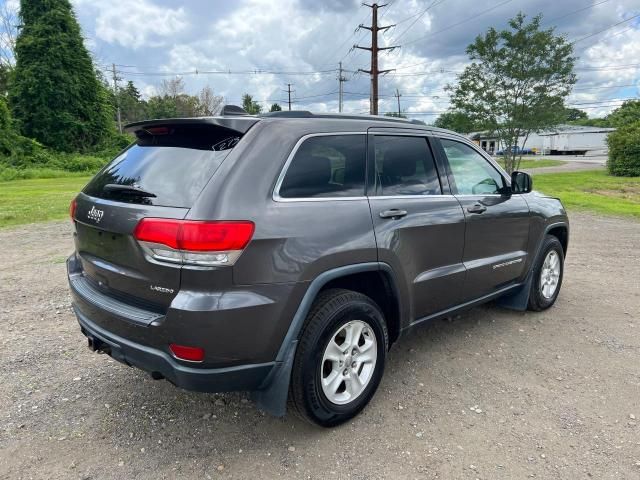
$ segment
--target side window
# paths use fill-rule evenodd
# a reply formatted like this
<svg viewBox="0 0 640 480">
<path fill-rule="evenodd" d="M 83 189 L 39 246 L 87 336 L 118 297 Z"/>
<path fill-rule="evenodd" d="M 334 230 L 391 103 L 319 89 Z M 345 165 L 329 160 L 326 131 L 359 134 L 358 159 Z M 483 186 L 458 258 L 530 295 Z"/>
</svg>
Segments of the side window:
<svg viewBox="0 0 640 480">
<path fill-rule="evenodd" d="M 336 135 L 311 137 L 301 144 L 289 166 L 279 190 L 280 197 L 287 198 L 334 197 L 350 197 L 363 196 L 365 187 L 366 135 Z"/>
<path fill-rule="evenodd" d="M 454 190 L 457 194 L 468 195 L 497 194 L 501 192 L 504 186 L 504 180 L 498 171 L 490 165 L 488 161 L 471 147 L 463 143 L 446 139 L 440 139 L 448 160 L 453 177 Z"/>
<path fill-rule="evenodd" d="M 442 192 L 434 160 L 426 139 L 418 136 L 381 136 L 375 136 L 375 168 L 379 195 L 387 196 L 408 195 L 440 195 Z"/>
</svg>

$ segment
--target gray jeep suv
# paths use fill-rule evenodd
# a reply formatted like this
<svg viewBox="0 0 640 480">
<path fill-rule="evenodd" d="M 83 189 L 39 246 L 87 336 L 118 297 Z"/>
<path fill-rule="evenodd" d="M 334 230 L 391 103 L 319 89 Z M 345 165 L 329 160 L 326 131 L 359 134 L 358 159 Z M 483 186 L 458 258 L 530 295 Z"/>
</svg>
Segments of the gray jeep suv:
<svg viewBox="0 0 640 480">
<path fill-rule="evenodd" d="M 305 418 L 322 426 L 333 426 L 352 418 L 370 401 L 380 383 L 389 346 L 418 325 L 494 299 L 511 308 L 541 310 L 555 303 L 561 284 L 569 231 L 568 220 L 561 201 L 532 192 L 530 176 L 516 171 L 510 178 L 489 156 L 466 138 L 452 132 L 393 118 L 284 112 L 255 117 L 227 108 L 231 114 L 217 117 L 147 121 L 129 125 L 126 130 L 135 134 L 136 142 L 100 171 L 71 204 L 76 252 L 68 259 L 68 275 L 75 313 L 91 350 L 106 352 L 120 362 L 148 371 L 154 379 L 166 379 L 184 389 L 211 392 L 249 390 L 259 407 L 275 415 L 284 415 L 288 403 Z"/>
</svg>

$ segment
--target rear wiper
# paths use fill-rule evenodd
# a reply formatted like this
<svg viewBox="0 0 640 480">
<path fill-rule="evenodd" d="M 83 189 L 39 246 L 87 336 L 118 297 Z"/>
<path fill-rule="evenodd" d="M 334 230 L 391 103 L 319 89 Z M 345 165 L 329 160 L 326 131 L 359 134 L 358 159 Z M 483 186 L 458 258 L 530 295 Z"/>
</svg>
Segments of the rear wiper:
<svg viewBox="0 0 640 480">
<path fill-rule="evenodd" d="M 147 191 L 133 185 L 110 184 L 106 184 L 103 188 L 104 191 L 110 192 L 114 192 L 130 194 L 135 195 L 141 197 L 157 197 L 154 193 Z"/>
</svg>

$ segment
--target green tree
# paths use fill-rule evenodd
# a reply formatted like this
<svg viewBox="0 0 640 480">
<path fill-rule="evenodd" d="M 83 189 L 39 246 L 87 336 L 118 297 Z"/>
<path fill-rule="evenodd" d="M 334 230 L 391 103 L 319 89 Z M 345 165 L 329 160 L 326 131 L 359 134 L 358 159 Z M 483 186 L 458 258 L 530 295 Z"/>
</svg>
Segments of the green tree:
<svg viewBox="0 0 640 480">
<path fill-rule="evenodd" d="M 84 45 L 80 28 L 68 0 L 21 0 L 20 9 L 21 29 L 16 42 L 16 64 L 10 88 L 10 105 L 17 125 L 21 133 L 57 150 L 70 151 L 84 150 L 96 145 L 114 132 L 108 93 L 96 77 L 90 56 Z"/>
<path fill-rule="evenodd" d="M 263 107 L 259 103 L 253 100 L 252 96 L 248 94 L 244 94 L 242 97 L 242 105 L 244 110 L 248 113 L 253 115 L 261 113 Z"/>
<path fill-rule="evenodd" d="M 609 155 L 607 165 L 610 174 L 617 176 L 640 176 L 640 121 L 636 115 L 636 120 L 620 127 L 615 131 L 610 133 L 607 137 L 607 141 L 609 148 Z"/>
<path fill-rule="evenodd" d="M 585 111 L 575 108 L 565 108 L 565 112 L 564 116 L 566 121 L 568 122 L 583 121 L 588 119 L 588 115 Z"/>
<path fill-rule="evenodd" d="M 626 126 L 639 120 L 640 120 L 640 100 L 626 100 L 622 105 L 611 112 L 606 118 L 607 122 L 612 126 L 617 128 Z"/>
<path fill-rule="evenodd" d="M 269 111 L 272 112 L 282 111 L 282 107 L 277 103 L 273 103 L 271 106 Z"/>
<path fill-rule="evenodd" d="M 467 114 L 457 111 L 452 110 L 442 114 L 434 121 L 434 126 L 441 128 L 452 130 L 459 133 L 469 133 L 478 130 L 477 126 L 471 118 Z"/>
<path fill-rule="evenodd" d="M 176 103 L 173 98 L 166 96 L 152 96 L 147 103 L 147 115 L 150 119 L 173 118 L 178 117 Z"/>
<path fill-rule="evenodd" d="M 574 125 L 584 126 L 601 127 L 612 127 L 611 123 L 605 118 L 588 118 L 584 119 L 580 119 L 569 122 Z"/>
<path fill-rule="evenodd" d="M 0 64 L 0 96 L 5 97 L 8 95 L 9 87 L 9 82 L 12 71 L 11 67 L 5 64 Z"/>
<path fill-rule="evenodd" d="M 22 163 L 25 157 L 31 159 L 34 155 L 42 150 L 40 145 L 36 142 L 30 139 L 21 136 L 16 132 L 6 100 L 3 96 L 0 96 L 0 166 L 5 165 L 14 166 L 18 163 Z"/>
<path fill-rule="evenodd" d="M 541 15 L 534 17 L 530 23 L 526 23 L 526 16 L 520 13 L 508 22 L 509 28 L 501 31 L 491 28 L 483 35 L 479 35 L 466 51 L 472 61 L 458 78 L 457 86 L 448 88 L 452 91 L 451 102 L 454 109 L 466 114 L 475 123 L 495 134 L 502 142 L 507 152 L 512 152 L 511 146 L 524 146 L 530 133 L 554 126 L 562 121 L 565 110 L 564 101 L 575 83 L 573 47 L 563 36 L 556 35 L 553 28 L 541 30 Z M 515 152 L 505 155 L 505 167 L 510 172 L 518 168 L 519 160 Z"/>
<path fill-rule="evenodd" d="M 125 87 L 119 89 L 118 94 L 118 103 L 120 107 L 122 123 L 124 124 L 145 119 L 146 113 L 146 102 L 143 101 L 140 93 L 132 81 L 128 81 Z"/>
</svg>

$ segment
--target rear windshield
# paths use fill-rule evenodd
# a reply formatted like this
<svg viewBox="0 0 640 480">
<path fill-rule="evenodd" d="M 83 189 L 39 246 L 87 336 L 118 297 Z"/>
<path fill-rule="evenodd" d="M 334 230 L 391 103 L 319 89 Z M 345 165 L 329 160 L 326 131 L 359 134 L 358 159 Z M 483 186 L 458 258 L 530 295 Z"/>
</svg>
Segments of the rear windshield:
<svg viewBox="0 0 640 480">
<path fill-rule="evenodd" d="M 202 190 L 234 146 L 240 138 L 228 132 L 197 132 L 197 135 L 172 135 L 173 131 L 163 130 L 157 135 L 139 134 L 136 143 L 123 152 L 93 178 L 83 191 L 90 196 L 122 202 L 151 205 L 190 208 Z"/>
</svg>

